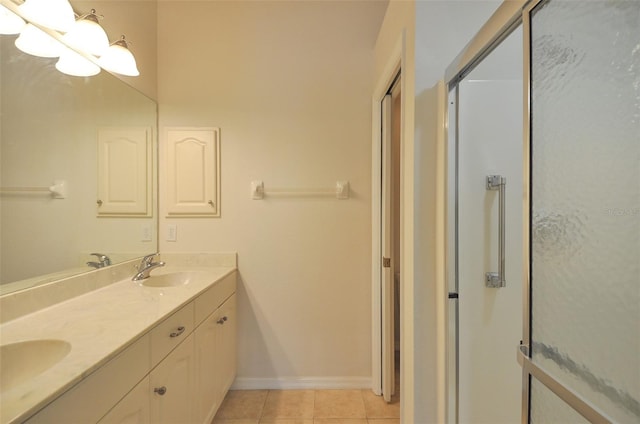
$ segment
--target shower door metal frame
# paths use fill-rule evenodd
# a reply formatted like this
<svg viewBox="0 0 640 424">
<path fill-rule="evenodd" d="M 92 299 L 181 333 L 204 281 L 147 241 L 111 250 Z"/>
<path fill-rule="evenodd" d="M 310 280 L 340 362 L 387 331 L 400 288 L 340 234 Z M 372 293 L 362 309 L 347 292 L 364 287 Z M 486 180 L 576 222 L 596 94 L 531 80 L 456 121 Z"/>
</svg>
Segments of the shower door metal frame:
<svg viewBox="0 0 640 424">
<path fill-rule="evenodd" d="M 541 5 L 551 0 L 505 0 L 480 30 L 448 67 L 445 72 L 446 92 L 444 109 L 445 117 L 444 122 L 449 123 L 449 101 L 452 91 L 456 90 L 456 109 L 458 105 L 458 93 L 459 83 L 508 36 L 521 24 L 523 28 L 523 201 L 523 324 L 522 339 L 516 351 L 517 360 L 522 368 L 522 424 L 530 423 L 530 389 L 532 377 L 543 384 L 563 401 L 591 422 L 608 423 L 613 422 L 608 416 L 578 394 L 562 384 L 549 373 L 532 361 L 530 348 L 531 342 L 531 213 L 531 62 L 531 19 L 533 11 Z M 449 139 L 449 128 L 445 128 L 446 151 L 445 158 L 446 192 L 455 191 L 455 204 L 450 206 L 448 198 L 445 207 L 446 229 L 452 221 L 456 224 L 453 236 L 454 255 L 452 259 L 448 245 L 445 254 L 447 288 L 453 285 L 456 291 L 453 295 L 457 298 L 458 282 L 458 271 L 457 196 L 458 190 L 457 167 L 458 132 L 456 127 L 453 144 Z M 456 395 L 456 416 L 454 422 L 457 422 L 458 382 L 458 364 L 456 363 L 455 391 Z M 455 270 L 455 281 L 450 281 L 449 271 L 452 265 Z M 450 166 L 454 167 L 455 180 L 450 182 Z M 456 327 L 455 347 L 458 347 L 458 332 Z M 451 241 L 451 234 L 447 234 L 447 244 Z M 457 112 L 454 125 L 458 124 Z M 454 152 L 448 151 L 453 146 Z M 450 158 L 453 153 L 453 164 Z"/>
</svg>

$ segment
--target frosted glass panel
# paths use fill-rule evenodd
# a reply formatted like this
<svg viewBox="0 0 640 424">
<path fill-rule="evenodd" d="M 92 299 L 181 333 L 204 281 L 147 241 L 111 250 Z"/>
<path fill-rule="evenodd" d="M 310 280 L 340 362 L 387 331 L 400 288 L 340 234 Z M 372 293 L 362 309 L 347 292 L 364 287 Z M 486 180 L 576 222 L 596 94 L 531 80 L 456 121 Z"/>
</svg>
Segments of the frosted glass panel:
<svg viewBox="0 0 640 424">
<path fill-rule="evenodd" d="M 589 422 L 579 414 L 572 408 L 565 403 L 545 386 L 534 378 L 532 378 L 531 389 L 530 396 L 531 394 L 532 407 L 530 411 L 530 424 L 555 424 L 559 423 L 568 424 L 585 424 Z"/>
<path fill-rule="evenodd" d="M 640 421 L 640 1 L 566 1 L 552 0 L 535 9 L 532 19 L 532 139 L 531 211 L 532 357 L 559 380 L 622 424 Z"/>
</svg>

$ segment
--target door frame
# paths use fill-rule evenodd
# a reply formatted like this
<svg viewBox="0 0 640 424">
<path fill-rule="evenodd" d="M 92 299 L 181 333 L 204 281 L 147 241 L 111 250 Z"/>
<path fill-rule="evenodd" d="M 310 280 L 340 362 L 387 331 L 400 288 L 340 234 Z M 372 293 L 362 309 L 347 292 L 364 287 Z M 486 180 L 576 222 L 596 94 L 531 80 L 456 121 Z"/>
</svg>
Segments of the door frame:
<svg viewBox="0 0 640 424">
<path fill-rule="evenodd" d="M 382 179 L 382 101 L 403 68 L 404 61 L 403 48 L 403 36 L 395 44 L 388 58 L 381 76 L 375 86 L 372 98 L 372 160 L 371 175 L 372 235 L 371 270 L 372 280 L 371 284 L 372 316 L 372 362 L 371 381 L 372 391 L 377 395 L 382 395 L 382 315 L 381 311 L 382 303 L 381 291 L 382 287 L 382 260 L 381 255 L 382 241 L 381 237 L 382 219 L 381 207 L 382 203 L 381 183 Z M 405 79 L 401 77 L 400 84 L 401 93 L 405 93 Z M 400 319 L 403 319 L 402 295 L 400 298 Z M 401 146 L 404 145 L 404 133 L 401 128 L 400 140 Z M 401 113 L 401 120 L 403 123 L 405 111 L 403 106 Z M 401 273 L 400 280 L 400 289 L 402 293 L 403 277 Z M 399 234 L 402 249 L 402 229 Z M 401 346 L 401 365 L 402 363 L 403 350 Z M 401 399 L 401 415 L 403 406 Z M 402 205 L 400 205 L 401 213 L 402 217 Z M 402 183 L 400 189 L 402 193 Z"/>
</svg>

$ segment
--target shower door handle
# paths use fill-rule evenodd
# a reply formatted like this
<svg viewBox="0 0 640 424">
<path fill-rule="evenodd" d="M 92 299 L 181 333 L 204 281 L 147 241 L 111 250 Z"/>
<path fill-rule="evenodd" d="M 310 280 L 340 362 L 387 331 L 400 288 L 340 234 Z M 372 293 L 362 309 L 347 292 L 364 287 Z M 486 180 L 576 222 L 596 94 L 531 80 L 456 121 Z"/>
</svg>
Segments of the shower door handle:
<svg viewBox="0 0 640 424">
<path fill-rule="evenodd" d="M 486 177 L 486 190 L 498 191 L 499 203 L 498 234 L 498 272 L 487 272 L 485 275 L 485 283 L 486 287 L 493 288 L 506 287 L 505 272 L 505 196 L 506 178 L 500 175 L 490 175 Z"/>
</svg>

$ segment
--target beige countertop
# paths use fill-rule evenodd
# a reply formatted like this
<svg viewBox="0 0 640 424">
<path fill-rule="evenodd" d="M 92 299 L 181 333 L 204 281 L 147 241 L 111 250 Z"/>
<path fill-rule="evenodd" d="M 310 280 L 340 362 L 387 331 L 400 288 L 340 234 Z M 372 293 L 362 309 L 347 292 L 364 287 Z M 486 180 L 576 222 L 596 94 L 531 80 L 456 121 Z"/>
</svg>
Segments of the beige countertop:
<svg viewBox="0 0 640 424">
<path fill-rule="evenodd" d="M 5 323 L 0 326 L 0 344 L 4 345 L 28 340 L 51 339 L 63 340 L 71 344 L 71 351 L 53 367 L 23 383 L 3 392 L 0 404 L 0 424 L 20 422 L 26 419 L 108 361 L 161 321 L 192 300 L 205 290 L 235 270 L 235 266 L 220 266 L 210 267 L 186 265 L 182 260 L 181 264 L 173 266 L 169 263 L 164 267 L 152 271 L 151 276 L 177 272 L 197 272 L 188 284 L 172 287 L 147 287 L 128 278 Z"/>
</svg>

